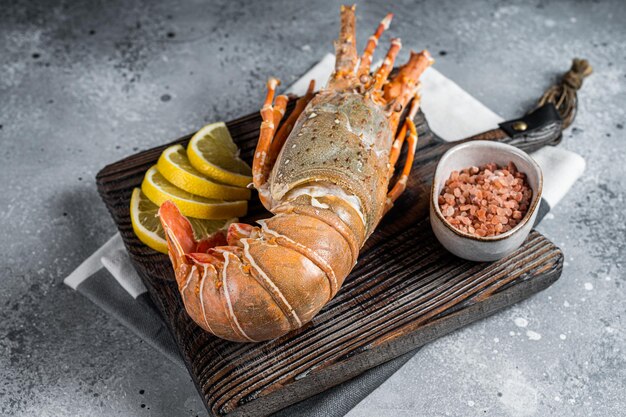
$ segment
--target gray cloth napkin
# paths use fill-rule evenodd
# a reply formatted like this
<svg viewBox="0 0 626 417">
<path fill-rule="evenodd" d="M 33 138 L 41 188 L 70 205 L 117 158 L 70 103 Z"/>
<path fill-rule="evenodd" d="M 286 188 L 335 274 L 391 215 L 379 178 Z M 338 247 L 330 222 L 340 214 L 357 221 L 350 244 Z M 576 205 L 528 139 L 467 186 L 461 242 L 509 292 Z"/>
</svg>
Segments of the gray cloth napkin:
<svg viewBox="0 0 626 417">
<path fill-rule="evenodd" d="M 176 346 L 163 320 L 150 299 L 126 252 L 120 235 L 116 234 L 64 280 L 65 284 L 85 296 L 175 363 L 185 368 Z M 460 139 L 495 128 L 503 119 L 433 68 L 429 68 L 422 78 L 422 108 L 427 117 L 430 127 L 442 138 L 449 141 Z M 420 349 L 417 349 L 367 371 L 353 379 L 283 410 L 275 414 L 282 417 L 293 416 L 333 417 L 343 416 L 407 362 Z M 574 153 L 556 147 L 544 147 L 532 155 L 544 172 L 544 198 L 549 208 L 554 208 L 584 171 L 585 163 L 582 157 Z M 319 63 L 292 85 L 288 91 L 299 96 L 304 93 L 310 79 L 315 78 L 318 86 L 325 84 L 334 66 L 334 55 L 328 54 Z"/>
</svg>

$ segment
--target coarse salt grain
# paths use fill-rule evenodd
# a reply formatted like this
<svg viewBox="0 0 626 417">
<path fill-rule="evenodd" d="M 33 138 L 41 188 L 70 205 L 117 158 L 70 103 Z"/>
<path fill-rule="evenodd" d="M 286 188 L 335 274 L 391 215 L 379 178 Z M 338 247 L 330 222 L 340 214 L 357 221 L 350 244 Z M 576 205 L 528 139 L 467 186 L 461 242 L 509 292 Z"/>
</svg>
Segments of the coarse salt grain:
<svg viewBox="0 0 626 417">
<path fill-rule="evenodd" d="M 460 231 L 478 236 L 495 236 L 514 228 L 524 216 L 529 207 L 532 196 L 532 191 L 526 181 L 526 175 L 518 171 L 514 163 L 510 162 L 506 167 L 499 167 L 493 163 L 487 164 L 479 168 L 474 166 L 458 171 L 452 171 L 438 199 L 440 209 L 446 221 Z"/>
</svg>

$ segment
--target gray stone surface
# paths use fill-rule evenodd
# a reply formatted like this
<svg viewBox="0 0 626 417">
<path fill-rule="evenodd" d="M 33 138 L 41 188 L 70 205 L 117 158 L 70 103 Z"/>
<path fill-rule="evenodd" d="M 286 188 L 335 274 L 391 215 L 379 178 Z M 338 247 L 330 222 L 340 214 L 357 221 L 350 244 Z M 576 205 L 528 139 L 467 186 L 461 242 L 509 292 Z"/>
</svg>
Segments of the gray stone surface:
<svg viewBox="0 0 626 417">
<path fill-rule="evenodd" d="M 269 74 L 290 82 L 329 50 L 338 28 L 338 2 L 228 2 L 214 3 L 136 0 L 122 1 L 0 1 L 0 225 L 0 414 L 20 416 L 203 415 L 204 410 L 188 376 L 96 307 L 62 285 L 62 278 L 114 233 L 114 225 L 95 191 L 94 175 L 101 167 L 136 151 L 163 143 L 210 121 L 223 120 L 258 110 Z M 590 59 L 596 72 L 584 85 L 579 116 L 561 146 L 584 155 L 589 165 L 585 176 L 539 228 L 567 254 L 563 276 L 553 287 L 517 306 L 432 343 L 348 415 L 352 416 L 533 416 L 620 416 L 626 414 L 626 294 L 625 166 L 626 12 L 621 2 L 538 1 L 510 4 L 500 1 L 419 3 L 359 2 L 358 29 L 361 45 L 387 10 L 397 14 L 390 33 L 402 37 L 406 49 L 428 47 L 437 58 L 437 68 L 503 116 L 518 116 L 577 55 Z"/>
</svg>

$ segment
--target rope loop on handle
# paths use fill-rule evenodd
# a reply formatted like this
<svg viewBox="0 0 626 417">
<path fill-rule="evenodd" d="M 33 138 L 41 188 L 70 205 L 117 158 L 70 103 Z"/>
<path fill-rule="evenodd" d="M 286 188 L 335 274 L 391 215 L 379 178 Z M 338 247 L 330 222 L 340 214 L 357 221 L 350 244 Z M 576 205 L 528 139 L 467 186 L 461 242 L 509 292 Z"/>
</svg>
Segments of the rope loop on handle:
<svg viewBox="0 0 626 417">
<path fill-rule="evenodd" d="M 564 74 L 559 83 L 548 88 L 538 102 L 537 107 L 541 107 L 547 103 L 552 103 L 557 109 L 563 120 L 563 129 L 567 128 L 573 121 L 575 117 L 577 108 L 577 92 L 582 86 L 583 80 L 594 71 L 588 61 L 584 59 L 575 58 L 569 71 Z"/>
</svg>

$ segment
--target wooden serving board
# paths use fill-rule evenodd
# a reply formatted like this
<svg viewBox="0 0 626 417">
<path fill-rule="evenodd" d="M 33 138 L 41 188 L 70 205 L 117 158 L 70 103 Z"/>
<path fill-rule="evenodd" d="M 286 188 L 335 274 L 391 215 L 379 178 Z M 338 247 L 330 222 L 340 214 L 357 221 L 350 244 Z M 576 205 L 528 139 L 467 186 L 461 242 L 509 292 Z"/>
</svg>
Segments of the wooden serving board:
<svg viewBox="0 0 626 417">
<path fill-rule="evenodd" d="M 168 257 L 146 247 L 134 236 L 129 216 L 129 205 L 132 189 L 139 186 L 146 170 L 155 163 L 166 145 L 142 152 L 105 167 L 97 176 L 98 189 L 117 225 L 133 262 L 173 335 L 195 384 L 211 416 L 259 416 L 269 414 L 356 376 L 364 371 L 526 298 L 552 284 L 562 274 L 563 252 L 538 232 L 533 230 L 523 246 L 508 258 L 492 263 L 474 263 L 457 258 L 441 247 L 432 233 L 428 218 L 428 194 L 436 163 L 442 154 L 453 145 L 436 138 L 429 129 L 423 114 L 419 113 L 416 118 L 420 139 L 412 174 L 406 191 L 363 248 L 359 261 L 335 298 L 309 323 L 302 328 L 276 340 L 255 344 L 240 344 L 219 339 L 203 331 L 187 316 L 178 292 Z M 512 138 L 500 128 L 466 140 L 484 139 L 504 141 L 529 151 L 560 141 L 561 124 L 553 123 Z M 257 142 L 260 117 L 254 114 L 227 123 L 232 136 L 241 148 L 244 159 L 250 160 Z M 248 222 L 268 215 L 257 201 L 252 200 L 249 218 L 241 219 Z M 172 142 L 186 144 L 191 135 Z"/>
</svg>

